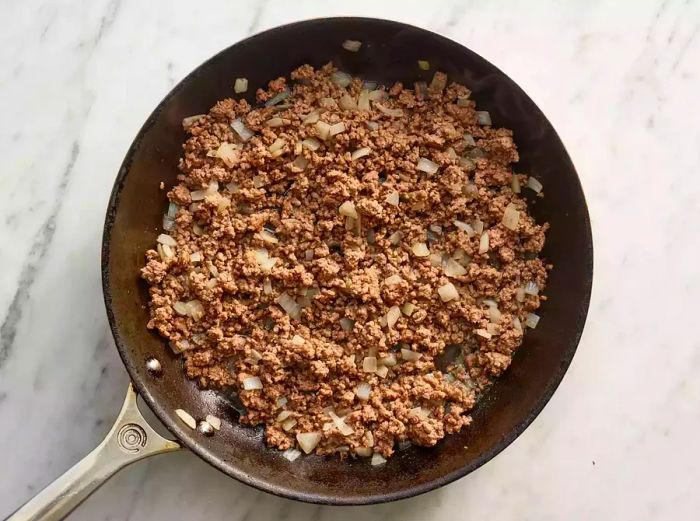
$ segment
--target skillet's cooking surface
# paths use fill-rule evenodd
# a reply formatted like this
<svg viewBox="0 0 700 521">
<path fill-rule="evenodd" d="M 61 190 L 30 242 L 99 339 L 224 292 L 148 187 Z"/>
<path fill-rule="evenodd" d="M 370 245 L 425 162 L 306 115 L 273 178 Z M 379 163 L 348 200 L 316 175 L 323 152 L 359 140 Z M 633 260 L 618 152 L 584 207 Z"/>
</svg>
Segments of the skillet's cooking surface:
<svg viewBox="0 0 700 521">
<path fill-rule="evenodd" d="M 230 476 L 268 492 L 305 501 L 340 504 L 360 504 L 394 500 L 431 490 L 469 473 L 499 453 L 530 424 L 554 392 L 569 365 L 581 335 L 589 302 L 592 276 L 592 242 L 586 204 L 576 172 L 557 134 L 533 102 L 502 72 L 466 48 L 430 32 L 395 22 L 357 18 L 333 18 L 301 22 L 266 31 L 228 48 L 199 67 L 173 89 L 149 117 L 130 148 L 116 180 L 107 213 L 103 241 L 103 285 L 108 316 L 117 347 L 137 389 L 165 425 L 191 450 Z M 181 124 L 182 117 L 205 112 L 218 100 L 232 95 L 235 77 L 249 78 L 248 100 L 252 100 L 255 89 L 307 62 L 317 67 L 332 60 L 343 71 L 381 82 L 429 80 L 436 68 L 471 89 L 479 109 L 490 111 L 495 125 L 512 129 L 521 155 L 517 171 L 534 174 L 544 182 L 546 197 L 537 201 L 532 210 L 537 220 L 552 223 L 543 255 L 554 264 L 545 294 L 551 299 L 543 305 L 539 327 L 528 334 L 510 369 L 501 377 L 474 411 L 472 425 L 457 435 L 450 435 L 433 449 L 414 447 L 398 453 L 382 467 L 370 467 L 367 460 L 345 462 L 313 456 L 300 458 L 291 463 L 263 445 L 262 430 L 238 426 L 235 407 L 223 393 L 201 391 L 183 376 L 180 362 L 157 335 L 147 331 L 147 292 L 138 275 L 146 250 L 154 244 L 167 203 L 164 191 L 158 189 L 161 180 L 170 188 L 175 182 L 184 134 Z M 181 407 L 199 418 L 211 413 L 224 419 L 221 431 L 209 439 L 185 427 L 173 412 Z M 150 377 L 143 362 L 152 355 L 162 362 L 163 376 Z M 360 53 L 349 53 L 340 46 L 346 38 L 364 42 Z M 430 60 L 431 72 L 420 71 L 415 60 Z"/>
</svg>

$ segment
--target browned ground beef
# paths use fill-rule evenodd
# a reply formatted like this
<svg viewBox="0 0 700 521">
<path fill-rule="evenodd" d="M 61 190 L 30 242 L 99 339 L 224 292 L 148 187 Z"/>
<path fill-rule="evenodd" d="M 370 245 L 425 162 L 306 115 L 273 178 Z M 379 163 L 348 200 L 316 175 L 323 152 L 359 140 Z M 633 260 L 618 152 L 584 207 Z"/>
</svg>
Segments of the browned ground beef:
<svg viewBox="0 0 700 521">
<path fill-rule="evenodd" d="M 184 359 L 185 373 L 205 387 L 235 386 L 247 411 L 240 421 L 253 425 L 265 423 L 267 443 L 280 449 L 295 447 L 298 433 L 321 433 L 315 452 L 390 456 L 400 441 L 428 446 L 468 424 L 477 395 L 509 366 L 513 353 L 521 343 L 527 315 L 538 308 L 542 298 L 528 282 L 544 288 L 547 267 L 539 257 L 548 224 L 536 225 L 513 182 L 512 164 L 519 160 L 511 131 L 482 123 L 466 88 L 437 73 L 428 88 L 405 89 L 401 84 L 371 95 L 370 110 L 357 109 L 363 81 L 355 78 L 346 89 L 331 82 L 332 64 L 315 71 L 307 64 L 292 73 L 291 95 L 279 105 L 252 109 L 245 100 L 224 99 L 207 114 L 184 121 L 187 136 L 178 184 L 167 195 L 179 207 L 171 229 L 156 250 L 149 250 L 142 274 L 150 287 L 151 328 L 156 329 Z M 264 102 L 288 87 L 281 77 L 256 94 Z M 450 344 L 462 346 L 455 361 L 438 367 L 435 360 Z M 245 142 L 231 126 L 239 118 L 254 135 Z M 359 399 L 357 389 L 362 382 L 370 385 L 369 399 Z M 329 125 L 344 123 L 342 132 L 328 137 Z M 368 154 L 353 160 L 350 153 L 366 146 Z M 244 391 L 243 383 L 257 384 L 256 376 L 263 388 Z M 515 184 L 525 184 L 526 176 L 517 174 Z M 333 423 L 331 411 L 343 420 Z M 445 300 L 454 289 L 458 298 Z"/>
</svg>

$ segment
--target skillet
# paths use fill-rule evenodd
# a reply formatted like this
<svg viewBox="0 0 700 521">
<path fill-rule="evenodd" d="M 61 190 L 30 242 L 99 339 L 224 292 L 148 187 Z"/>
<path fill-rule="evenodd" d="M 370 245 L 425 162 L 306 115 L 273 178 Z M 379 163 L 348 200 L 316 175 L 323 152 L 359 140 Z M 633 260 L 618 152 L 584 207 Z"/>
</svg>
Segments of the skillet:
<svg viewBox="0 0 700 521">
<path fill-rule="evenodd" d="M 342 505 L 380 503 L 418 495 L 451 482 L 475 470 L 507 447 L 537 416 L 558 386 L 572 359 L 582 332 L 591 293 L 593 260 L 592 239 L 587 206 L 574 166 L 554 129 L 532 100 L 505 74 L 473 52 L 437 34 L 397 22 L 366 18 L 327 18 L 299 22 L 268 30 L 227 48 L 194 70 L 167 95 L 146 121 L 131 146 L 118 173 L 107 210 L 102 247 L 102 278 L 106 309 L 115 343 L 132 380 L 122 412 L 103 444 L 8 519 L 61 519 L 119 468 L 152 454 L 187 448 L 229 476 L 266 492 L 307 502 Z M 528 333 L 510 368 L 490 389 L 473 411 L 473 423 L 458 434 L 448 436 L 433 448 L 412 447 L 396 453 L 384 466 L 371 467 L 366 460 L 344 461 L 309 455 L 290 463 L 277 451 L 265 447 L 262 428 L 241 427 L 235 399 L 225 391 L 201 391 L 183 375 L 181 363 L 160 337 L 145 328 L 148 318 L 146 285 L 138 278 L 145 251 L 154 245 L 167 201 L 159 185 L 162 180 L 167 188 L 176 183 L 177 165 L 185 135 L 181 123 L 184 117 L 205 112 L 219 99 L 232 96 L 235 77 L 249 78 L 247 97 L 252 103 L 255 89 L 307 62 L 316 67 L 331 61 L 348 73 L 382 83 L 428 81 L 436 69 L 470 88 L 480 110 L 489 110 L 495 125 L 512 129 L 521 156 L 516 171 L 533 174 L 544 183 L 546 198 L 528 197 L 537 222 L 551 222 L 543 255 L 554 267 L 550 274 L 539 326 Z M 213 434 L 185 426 L 174 411 L 180 407 L 202 420 L 208 413 L 222 418 L 221 430 Z M 137 410 L 134 393 L 138 393 L 178 441 L 166 440 L 152 429 Z M 364 42 L 358 53 L 347 52 L 340 45 L 347 38 Z M 422 71 L 417 65 L 418 58 L 430 61 L 431 71 Z"/>
</svg>

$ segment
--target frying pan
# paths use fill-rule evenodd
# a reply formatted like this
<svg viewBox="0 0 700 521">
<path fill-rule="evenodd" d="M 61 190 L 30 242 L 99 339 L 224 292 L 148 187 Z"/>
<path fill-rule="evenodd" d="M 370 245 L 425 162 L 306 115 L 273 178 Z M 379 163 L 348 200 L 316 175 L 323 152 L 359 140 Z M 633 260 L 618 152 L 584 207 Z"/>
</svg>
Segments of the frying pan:
<svg viewBox="0 0 700 521">
<path fill-rule="evenodd" d="M 102 274 L 105 304 L 115 343 L 133 383 L 118 421 L 98 448 L 13 515 L 10 519 L 61 519 L 120 467 L 152 454 L 186 448 L 233 478 L 273 494 L 308 502 L 343 505 L 385 502 L 413 496 L 442 486 L 473 471 L 504 449 L 531 423 L 555 391 L 571 361 L 584 326 L 592 284 L 592 241 L 588 212 L 577 174 L 559 137 L 537 106 L 509 77 L 475 53 L 437 34 L 396 22 L 364 18 L 330 18 L 299 22 L 262 32 L 224 50 L 197 68 L 172 90 L 149 117 L 131 145 L 117 176 L 107 210 L 102 247 Z M 412 447 L 398 452 L 383 466 L 371 467 L 366 459 L 344 461 L 312 455 L 290 462 L 264 444 L 263 429 L 240 426 L 235 401 L 226 391 L 203 391 L 184 377 L 180 360 L 169 350 L 163 340 L 145 328 L 148 318 L 146 286 L 138 278 L 146 250 L 154 245 L 167 200 L 158 184 L 174 185 L 184 134 L 181 124 L 183 117 L 206 112 L 217 100 L 231 96 L 235 77 L 249 78 L 248 100 L 253 101 L 255 89 L 303 64 L 322 65 L 330 61 L 351 74 L 385 83 L 429 80 L 434 70 L 444 71 L 453 80 L 470 87 L 479 108 L 490 112 L 495 125 L 513 129 L 521 158 L 516 171 L 534 174 L 545 186 L 546 198 L 530 198 L 531 209 L 537 221 L 551 223 L 543 255 L 553 264 L 539 326 L 527 334 L 508 371 L 491 388 L 474 409 L 472 424 L 458 434 L 448 436 L 433 448 Z M 213 434 L 186 427 L 173 411 L 181 407 L 200 420 L 210 413 L 223 419 L 221 430 Z M 178 442 L 163 439 L 143 420 L 134 401 L 137 391 Z M 340 45 L 347 38 L 364 42 L 358 53 L 347 52 Z M 421 71 L 416 59 L 429 60 L 432 71 Z"/>
</svg>

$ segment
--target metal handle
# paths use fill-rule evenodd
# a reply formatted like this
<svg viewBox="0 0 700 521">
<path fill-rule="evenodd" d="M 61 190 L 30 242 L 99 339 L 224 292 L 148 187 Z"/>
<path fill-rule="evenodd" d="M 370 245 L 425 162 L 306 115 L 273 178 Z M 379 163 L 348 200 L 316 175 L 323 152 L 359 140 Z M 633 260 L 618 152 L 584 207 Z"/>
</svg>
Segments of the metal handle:
<svg viewBox="0 0 700 521">
<path fill-rule="evenodd" d="M 9 517 L 6 521 L 54 521 L 62 519 L 108 479 L 120 469 L 143 458 L 156 454 L 178 450 L 182 447 L 177 443 L 163 438 L 144 419 L 137 406 L 136 393 L 130 383 L 123 407 L 114 425 L 100 445 Z"/>
</svg>

